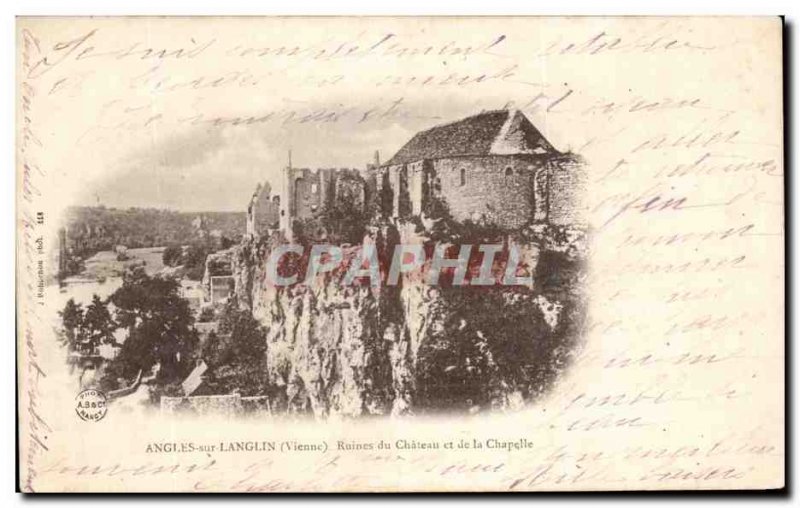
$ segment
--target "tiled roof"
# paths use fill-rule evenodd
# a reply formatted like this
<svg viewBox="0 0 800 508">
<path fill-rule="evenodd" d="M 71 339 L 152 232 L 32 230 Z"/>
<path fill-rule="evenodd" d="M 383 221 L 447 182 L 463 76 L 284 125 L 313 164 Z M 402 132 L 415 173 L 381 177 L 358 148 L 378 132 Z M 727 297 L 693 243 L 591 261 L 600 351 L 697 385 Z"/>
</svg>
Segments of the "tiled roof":
<svg viewBox="0 0 800 508">
<path fill-rule="evenodd" d="M 498 110 L 485 112 L 451 123 L 434 127 L 418 133 L 408 142 L 388 161 L 386 165 L 402 164 L 425 159 L 433 159 L 460 156 L 478 156 L 494 154 L 554 154 L 559 154 L 528 119 L 520 111 Z"/>
</svg>

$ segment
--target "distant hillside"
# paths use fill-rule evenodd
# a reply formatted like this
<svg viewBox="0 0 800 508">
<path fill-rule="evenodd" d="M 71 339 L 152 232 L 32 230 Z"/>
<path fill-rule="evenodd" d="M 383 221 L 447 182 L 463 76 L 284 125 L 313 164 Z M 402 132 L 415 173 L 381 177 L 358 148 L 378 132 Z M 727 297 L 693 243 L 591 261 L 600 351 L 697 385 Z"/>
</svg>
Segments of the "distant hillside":
<svg viewBox="0 0 800 508">
<path fill-rule="evenodd" d="M 130 248 L 151 247 L 190 244 L 198 239 L 199 233 L 193 222 L 202 217 L 203 227 L 207 232 L 218 230 L 227 238 L 238 242 L 245 230 L 246 212 L 182 212 L 160 209 L 129 208 L 125 209 L 101 207 L 71 207 L 67 212 L 66 222 L 68 247 L 73 255 L 85 258 L 97 252 L 112 249 L 117 245 L 123 245 Z"/>
</svg>

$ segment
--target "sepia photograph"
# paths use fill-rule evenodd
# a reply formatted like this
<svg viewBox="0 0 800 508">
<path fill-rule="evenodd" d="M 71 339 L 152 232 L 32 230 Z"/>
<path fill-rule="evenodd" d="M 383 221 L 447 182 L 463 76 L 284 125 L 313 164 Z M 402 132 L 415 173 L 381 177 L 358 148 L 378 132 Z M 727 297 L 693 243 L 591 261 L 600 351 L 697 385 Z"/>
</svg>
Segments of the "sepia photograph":
<svg viewBox="0 0 800 508">
<path fill-rule="evenodd" d="M 585 186 L 578 155 L 557 151 L 521 111 L 495 109 L 418 132 L 382 164 L 379 151 L 362 168 L 293 167 L 289 150 L 284 168 L 264 168 L 265 176 L 279 176 L 259 183 L 240 212 L 212 210 L 192 212 L 163 208 L 105 206 L 100 197 L 116 192 L 135 202 L 134 189 L 149 199 L 152 183 L 127 175 L 101 190 L 87 192 L 97 203 L 68 208 L 59 236 L 54 284 L 63 303 L 57 330 L 78 390 L 101 389 L 109 406 L 134 411 L 188 412 L 275 417 L 285 414 L 312 417 L 480 412 L 518 408 L 544 394 L 571 361 L 585 325 L 584 266 L 587 230 L 578 204 Z M 220 151 L 237 149 L 189 141 L 166 147 L 152 157 L 189 157 L 204 150 L 212 160 Z M 312 137 L 318 126 L 298 127 L 298 139 Z M 218 199 L 218 188 L 206 188 L 208 202 Z"/>
<path fill-rule="evenodd" d="M 15 21 L 16 301 L 17 491 L 31 493 L 144 493 L 785 492 L 787 479 L 785 272 L 784 18 L 771 16 L 19 16 Z"/>
</svg>

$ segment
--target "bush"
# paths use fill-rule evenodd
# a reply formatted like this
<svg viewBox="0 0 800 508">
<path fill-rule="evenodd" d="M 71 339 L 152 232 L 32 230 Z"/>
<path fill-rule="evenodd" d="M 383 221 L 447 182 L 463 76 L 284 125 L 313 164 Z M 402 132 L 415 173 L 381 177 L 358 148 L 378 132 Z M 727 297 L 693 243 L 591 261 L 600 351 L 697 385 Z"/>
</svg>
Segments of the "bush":
<svg viewBox="0 0 800 508">
<path fill-rule="evenodd" d="M 157 384 L 167 384 L 183 379 L 193 367 L 198 338 L 192 314 L 187 301 L 180 296 L 178 282 L 174 280 L 148 276 L 143 269 L 138 267 L 127 272 L 123 278 L 123 285 L 108 298 L 116 308 L 115 323 L 120 327 L 128 327 L 129 335 L 122 345 L 116 360 L 119 364 L 110 371 L 132 381 L 141 369 L 146 375 L 156 363 L 160 365 Z"/>
<path fill-rule="evenodd" d="M 468 289 L 462 288 L 442 289 L 442 296 L 435 301 L 442 307 L 434 315 L 445 316 L 440 330 L 425 339 L 419 350 L 415 373 L 417 391 L 414 404 L 420 412 L 463 412 L 477 409 L 482 411 L 503 405 L 509 393 L 518 392 L 527 400 L 535 398 L 554 380 L 565 360 L 565 338 L 547 324 L 533 294 L 511 291 L 505 288 L 482 288 Z"/>
<path fill-rule="evenodd" d="M 201 311 L 197 319 L 198 322 L 202 323 L 206 323 L 214 321 L 215 315 L 213 308 L 209 307 L 204 307 Z"/>
<path fill-rule="evenodd" d="M 181 264 L 183 255 L 181 246 L 177 245 L 169 245 L 164 251 L 162 255 L 162 260 L 164 265 L 172 267 L 177 266 Z"/>
<path fill-rule="evenodd" d="M 266 365 L 266 330 L 252 316 L 249 311 L 239 309 L 235 301 L 231 300 L 224 309 L 220 317 L 219 332 L 210 334 L 203 347 L 202 357 L 210 368 L 206 378 L 206 391 L 213 394 L 227 394 L 236 391 L 245 396 L 265 395 L 269 390 L 268 372 Z"/>
</svg>

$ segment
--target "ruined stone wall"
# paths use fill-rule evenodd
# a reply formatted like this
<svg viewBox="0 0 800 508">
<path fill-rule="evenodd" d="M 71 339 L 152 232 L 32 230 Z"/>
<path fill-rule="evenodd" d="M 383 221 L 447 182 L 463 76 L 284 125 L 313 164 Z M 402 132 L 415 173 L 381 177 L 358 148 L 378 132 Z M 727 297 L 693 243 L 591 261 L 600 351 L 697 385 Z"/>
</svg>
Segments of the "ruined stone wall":
<svg viewBox="0 0 800 508">
<path fill-rule="evenodd" d="M 231 394 L 229 395 L 195 396 L 185 397 L 172 397 L 162 396 L 160 402 L 161 412 L 166 415 L 181 414 L 189 414 L 206 415 L 210 414 L 228 416 L 233 416 L 241 411 L 242 404 L 239 394 Z"/>
<path fill-rule="evenodd" d="M 366 206 L 367 196 L 367 182 L 358 170 L 350 169 L 338 169 L 332 170 L 330 180 L 331 183 L 330 202 L 325 205 L 330 206 L 343 203 L 344 202 L 353 205 L 360 210 L 364 210 Z"/>
<path fill-rule="evenodd" d="M 396 217 L 406 217 L 410 215 L 412 210 L 409 189 L 409 165 L 403 164 L 390 167 L 388 172 L 389 178 L 389 183 L 392 190 L 392 207 L 391 216 Z"/>
<path fill-rule="evenodd" d="M 376 203 L 375 207 L 381 217 L 388 217 L 393 214 L 394 198 L 394 191 L 392 185 L 390 167 L 379 167 L 376 174 L 376 191 L 374 195 Z"/>
<path fill-rule="evenodd" d="M 364 191 L 364 200 L 365 212 L 368 217 L 374 217 L 380 215 L 379 190 L 381 186 L 379 182 L 380 178 L 380 172 L 376 166 L 371 166 L 364 176 L 365 180 Z"/>
<path fill-rule="evenodd" d="M 496 155 L 481 157 L 463 157 L 420 161 L 376 168 L 372 172 L 373 190 L 369 195 L 368 208 L 385 217 L 406 218 L 426 211 L 434 195 L 445 202 L 453 218 L 459 221 L 487 222 L 506 229 L 517 229 L 527 224 L 548 222 L 558 225 L 585 225 L 585 207 L 586 173 L 582 164 L 575 162 L 546 162 L 542 157 L 523 155 Z"/>
<path fill-rule="evenodd" d="M 503 228 L 514 229 L 531 222 L 534 216 L 534 190 L 533 177 L 536 170 L 542 167 L 543 163 L 536 158 L 525 156 L 485 156 L 441 159 L 434 161 L 433 165 L 439 194 L 447 204 L 454 219 L 461 221 L 470 220 L 475 222 L 483 220 Z"/>
<path fill-rule="evenodd" d="M 320 208 L 324 202 L 325 198 L 326 182 L 326 172 L 322 171 L 316 171 L 305 168 L 293 168 L 286 170 L 289 174 L 289 212 L 292 218 L 308 218 L 313 216 Z"/>
<path fill-rule="evenodd" d="M 586 174 L 585 169 L 581 164 L 566 163 L 555 165 L 550 174 L 549 215 L 549 220 L 552 224 L 561 225 L 575 225 L 580 226 L 585 225 L 586 213 L 585 206 Z"/>
<path fill-rule="evenodd" d="M 256 230 L 260 233 L 272 228 L 278 227 L 280 208 L 280 196 L 275 195 L 261 201 L 256 209 Z"/>
<path fill-rule="evenodd" d="M 412 215 L 418 215 L 426 210 L 430 197 L 430 181 L 432 174 L 432 161 L 428 160 L 421 160 L 407 165 L 409 210 Z"/>
<path fill-rule="evenodd" d="M 351 203 L 355 200 L 360 207 L 366 206 L 367 183 L 358 170 L 345 168 L 324 168 L 320 169 L 296 168 L 286 168 L 286 205 L 283 210 L 293 219 L 305 219 L 312 218 L 326 207 L 330 207 L 338 201 L 346 200 Z"/>
<path fill-rule="evenodd" d="M 280 198 L 278 195 L 272 196 L 270 184 L 266 183 L 262 185 L 260 183 L 249 204 L 247 212 L 246 234 L 250 236 L 265 234 L 269 229 L 278 227 L 280 208 Z"/>
</svg>

